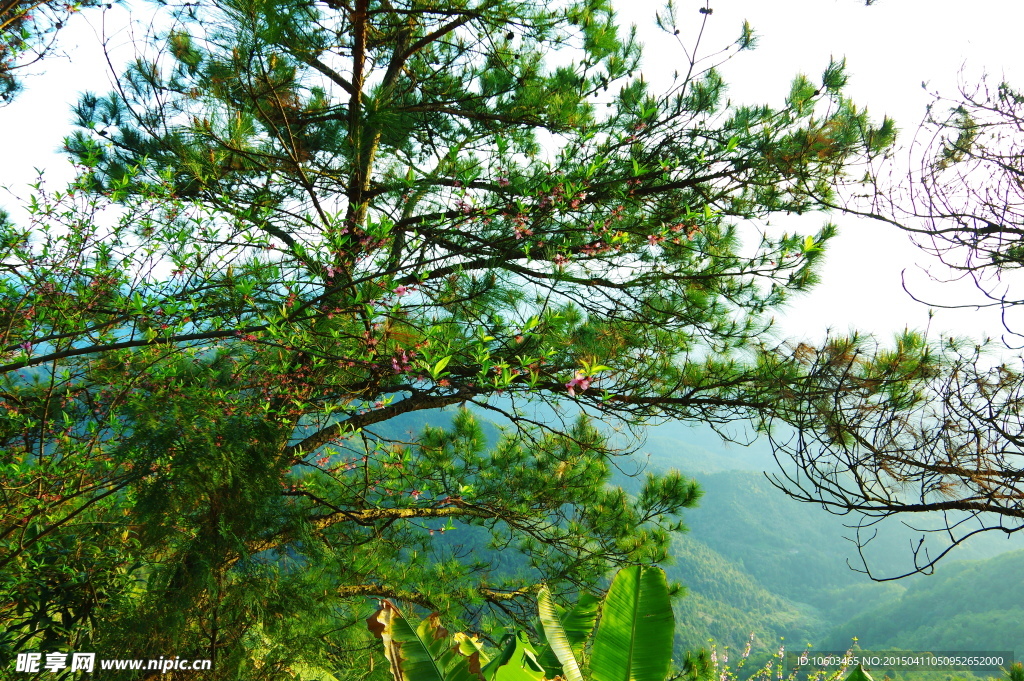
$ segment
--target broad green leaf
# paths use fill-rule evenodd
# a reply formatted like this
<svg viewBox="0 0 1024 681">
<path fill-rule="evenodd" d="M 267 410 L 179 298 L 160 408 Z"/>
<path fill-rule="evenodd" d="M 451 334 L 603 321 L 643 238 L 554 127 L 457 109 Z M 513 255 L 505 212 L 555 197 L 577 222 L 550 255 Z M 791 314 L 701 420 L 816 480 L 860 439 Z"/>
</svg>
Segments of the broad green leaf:
<svg viewBox="0 0 1024 681">
<path fill-rule="evenodd" d="M 408 622 L 395 606 L 388 601 L 384 601 L 379 610 L 367 620 L 370 631 L 383 641 L 385 654 L 391 665 L 391 672 L 397 681 L 444 681 L 443 673 L 433 661 Z"/>
<path fill-rule="evenodd" d="M 447 681 L 479 681 L 483 678 L 482 667 L 490 662 L 488 656 L 484 653 L 482 644 L 479 640 L 459 631 L 453 637 L 454 644 L 451 649 L 452 653 L 446 676 Z"/>
<path fill-rule="evenodd" d="M 551 599 L 548 588 L 544 587 L 540 592 L 538 598 L 538 610 L 545 637 L 548 645 L 561 665 L 562 674 L 569 681 L 583 681 L 579 663 L 563 624 L 563 616 L 560 615 Z"/>
<path fill-rule="evenodd" d="M 579 598 L 576 604 L 561 621 L 570 644 L 578 659 L 582 656 L 583 650 L 587 641 L 593 632 L 597 620 L 601 602 L 599 598 L 585 591 Z"/>
<path fill-rule="evenodd" d="M 383 641 L 385 654 L 391 665 L 391 671 L 396 681 L 482 681 L 479 653 L 475 649 L 466 657 L 461 650 L 465 642 L 457 640 L 454 644 L 448 639 L 448 633 L 441 625 L 436 612 L 422 622 L 415 631 L 396 607 L 388 601 L 384 601 L 380 609 L 367 620 L 370 631 Z"/>
<path fill-rule="evenodd" d="M 594 640 L 590 661 L 590 671 L 594 681 L 664 681 L 670 669 L 675 624 L 665 572 L 658 568 L 632 566 L 619 570 L 603 602 L 600 624 Z"/>
<path fill-rule="evenodd" d="M 536 651 L 525 635 L 520 632 L 506 636 L 501 653 L 483 668 L 483 675 L 486 681 L 543 681 L 545 676 L 543 668 L 538 660 Z"/>
<path fill-rule="evenodd" d="M 461 632 L 457 632 L 453 637 L 454 644 L 458 647 L 459 652 L 463 655 L 468 657 L 476 653 L 482 664 L 487 664 L 490 658 L 485 654 L 482 642 L 477 638 Z"/>
</svg>

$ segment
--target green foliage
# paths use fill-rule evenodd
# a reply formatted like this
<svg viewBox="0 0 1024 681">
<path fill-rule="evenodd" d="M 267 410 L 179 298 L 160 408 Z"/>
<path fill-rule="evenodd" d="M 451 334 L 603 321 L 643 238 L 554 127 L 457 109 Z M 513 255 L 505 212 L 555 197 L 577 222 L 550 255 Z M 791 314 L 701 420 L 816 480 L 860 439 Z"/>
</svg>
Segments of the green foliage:
<svg viewBox="0 0 1024 681">
<path fill-rule="evenodd" d="M 495 681 L 542 681 L 544 677 L 543 667 L 538 659 L 537 651 L 523 632 L 517 632 L 513 634 L 507 634 L 503 640 L 501 651 L 482 672 L 484 678 Z"/>
<path fill-rule="evenodd" d="M 875 151 L 872 121 L 841 94 L 841 68 L 830 66 L 821 88 L 803 78 L 784 107 L 734 107 L 716 70 L 686 73 L 668 94 L 656 94 L 634 73 L 641 54 L 633 36 L 619 30 L 606 0 L 557 3 L 504 1 L 307 3 L 299 0 L 227 0 L 167 7 L 173 30 L 141 49 L 111 95 L 82 95 L 67 148 L 82 174 L 67 193 L 34 188 L 27 225 L 4 227 L 0 289 L 0 463 L 6 492 L 0 504 L 0 615 L 15 633 L 9 651 L 87 644 L 119 657 L 179 655 L 214 660 L 217 679 L 271 679 L 328 669 L 351 675 L 374 664 L 359 623 L 380 597 L 411 602 L 492 640 L 498 619 L 531 620 L 526 604 L 544 583 L 554 599 L 595 588 L 610 567 L 664 562 L 681 514 L 699 498 L 697 485 L 672 472 L 647 478 L 632 496 L 609 481 L 621 450 L 592 421 L 633 428 L 664 417 L 711 422 L 804 418 L 800 394 L 829 405 L 828 392 L 849 389 L 880 404 L 909 404 L 917 393 L 892 382 L 928 380 L 926 348 L 911 343 L 883 361 L 840 366 L 860 349 L 857 339 L 830 341 L 817 365 L 761 343 L 774 309 L 812 284 L 834 227 L 809 235 L 760 233 L 757 219 L 815 209 Z M 405 414 L 469 406 L 502 414 L 509 428 L 491 440 L 467 407 L 448 422 L 403 432 L 394 423 Z M 592 96 L 611 88 L 609 107 L 598 108 Z M 533 419 L 539 404 L 557 418 Z M 748 27 L 737 48 L 753 44 Z"/>
<path fill-rule="evenodd" d="M 545 634 L 547 646 L 545 652 L 550 654 L 546 660 L 542 658 L 542 662 L 549 675 L 555 675 L 559 669 L 568 681 L 582 681 L 583 677 L 580 664 L 584 646 L 592 631 L 598 616 L 598 601 L 588 594 L 581 595 L 579 603 L 572 611 L 567 612 L 553 602 L 546 587 L 538 594 L 538 606 L 541 629 Z"/>
<path fill-rule="evenodd" d="M 670 601 L 668 584 L 663 570 L 635 567 L 619 570 L 601 607 L 601 615 L 590 657 L 590 673 L 595 681 L 657 681 L 664 678 L 669 671 L 675 623 Z"/>
<path fill-rule="evenodd" d="M 441 627 L 436 614 L 424 620 L 415 630 L 390 602 L 384 601 L 381 609 L 368 620 L 370 631 L 382 641 L 396 681 L 459 681 L 481 678 L 481 669 L 489 660 L 476 643 L 464 635 L 457 634 L 453 645 L 447 639 L 447 632 Z"/>
<path fill-rule="evenodd" d="M 569 681 L 623 679 L 641 681 L 662 681 L 669 671 L 674 627 L 668 584 L 663 570 L 632 565 L 619 570 L 599 607 L 596 599 L 584 595 L 572 610 L 567 612 L 552 602 L 550 594 L 545 588 L 539 595 L 538 604 L 543 642 L 540 655 L 521 631 L 507 635 L 500 649 L 489 662 L 478 642 L 464 634 L 456 634 L 450 642 L 433 614 L 414 630 L 393 604 L 386 601 L 368 621 L 370 630 L 383 642 L 395 681 L 418 679 L 502 681 L 535 681 L 562 676 Z M 596 621 L 600 623 L 592 641 L 587 642 Z"/>
</svg>

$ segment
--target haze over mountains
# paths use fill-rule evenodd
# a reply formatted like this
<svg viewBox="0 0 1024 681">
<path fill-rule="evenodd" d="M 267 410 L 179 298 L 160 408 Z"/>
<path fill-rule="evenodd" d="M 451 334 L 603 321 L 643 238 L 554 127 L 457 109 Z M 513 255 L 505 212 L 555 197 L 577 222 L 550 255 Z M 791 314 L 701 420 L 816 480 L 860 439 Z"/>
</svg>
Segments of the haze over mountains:
<svg viewBox="0 0 1024 681">
<path fill-rule="evenodd" d="M 712 430 L 668 423 L 650 428 L 635 460 L 652 471 L 675 468 L 697 479 L 705 493 L 698 507 L 684 514 L 689 531 L 672 540 L 673 564 L 665 566 L 670 578 L 684 584 L 688 593 L 677 603 L 677 654 L 708 646 L 709 640 L 742 651 L 752 631 L 755 635 L 755 655 L 777 650 L 783 638 L 788 649 L 846 650 L 856 635 L 863 650 L 1012 651 L 1024 654 L 1024 538 L 986 532 L 952 551 L 931 576 L 918 575 L 895 581 L 877 582 L 852 568 L 863 569 L 848 526 L 857 518 L 832 515 L 816 505 L 794 501 L 767 481 L 765 473 L 779 470 L 769 447 L 760 440 L 747 446 L 724 443 Z M 911 545 L 922 535 L 898 521 L 888 520 L 864 553 L 875 576 L 895 576 L 912 567 Z M 388 438 L 416 431 L 424 425 L 445 426 L 450 421 L 447 413 L 420 414 L 389 427 Z M 617 472 L 613 480 L 629 491 L 639 489 L 640 480 Z M 500 436 L 500 428 L 481 414 L 481 421 L 489 440 Z M 905 518 L 917 526 L 936 526 L 937 519 Z M 641 467 L 622 464 L 622 471 L 633 472 Z"/>
<path fill-rule="evenodd" d="M 794 501 L 769 483 L 763 472 L 779 470 L 768 448 L 759 442 L 747 447 L 718 445 L 712 432 L 672 424 L 653 428 L 645 446 L 652 469 L 674 467 L 694 476 L 705 490 L 699 507 L 685 514 L 690 532 L 673 541 L 676 564 L 667 568 L 671 577 L 687 585 L 689 592 L 679 605 L 680 648 L 705 646 L 708 639 L 742 650 L 751 631 L 762 649 L 776 649 L 782 636 L 790 648 L 812 644 L 816 650 L 846 650 L 855 636 L 862 650 L 1024 651 L 1024 538 L 993 533 L 980 534 L 952 551 L 931 576 L 917 575 L 896 581 L 876 582 L 851 567 L 863 569 L 848 525 L 857 518 L 836 516 L 815 505 Z M 865 553 L 873 574 L 894 577 L 912 566 L 911 546 L 922 534 L 890 518 Z M 937 519 L 905 518 L 917 526 L 936 526 Z"/>
</svg>

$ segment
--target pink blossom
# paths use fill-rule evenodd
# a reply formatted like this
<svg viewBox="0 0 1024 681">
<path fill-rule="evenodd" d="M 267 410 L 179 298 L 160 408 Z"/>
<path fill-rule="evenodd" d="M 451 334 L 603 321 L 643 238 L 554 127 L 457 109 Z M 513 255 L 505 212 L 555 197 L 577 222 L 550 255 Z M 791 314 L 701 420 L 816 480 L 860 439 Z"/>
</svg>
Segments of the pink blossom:
<svg viewBox="0 0 1024 681">
<path fill-rule="evenodd" d="M 499 186 L 502 187 L 506 187 L 510 185 L 510 180 L 506 177 L 499 177 L 497 180 Z"/>
<path fill-rule="evenodd" d="M 402 296 L 406 295 L 411 292 L 411 288 L 403 285 L 399 285 L 399 286 L 395 288 L 393 292 L 398 296 Z"/>
<path fill-rule="evenodd" d="M 648 235 L 647 239 L 650 245 L 653 246 L 664 241 L 666 237 L 659 235 L 652 234 Z"/>
<path fill-rule="evenodd" d="M 409 354 L 403 351 L 400 354 L 392 358 L 391 363 L 395 373 L 403 373 L 411 369 L 411 365 L 409 364 L 410 358 Z"/>
<path fill-rule="evenodd" d="M 529 236 L 533 235 L 533 231 L 530 229 L 520 225 L 516 225 L 514 228 L 514 234 L 516 239 L 519 240 L 525 236 Z"/>
<path fill-rule="evenodd" d="M 591 378 L 581 372 L 577 372 L 575 377 L 566 383 L 565 386 L 570 396 L 575 397 L 577 389 L 582 393 L 586 391 L 590 386 Z"/>
<path fill-rule="evenodd" d="M 569 262 L 568 258 L 562 254 L 558 254 L 553 258 L 553 262 L 559 267 L 563 266 Z"/>
</svg>

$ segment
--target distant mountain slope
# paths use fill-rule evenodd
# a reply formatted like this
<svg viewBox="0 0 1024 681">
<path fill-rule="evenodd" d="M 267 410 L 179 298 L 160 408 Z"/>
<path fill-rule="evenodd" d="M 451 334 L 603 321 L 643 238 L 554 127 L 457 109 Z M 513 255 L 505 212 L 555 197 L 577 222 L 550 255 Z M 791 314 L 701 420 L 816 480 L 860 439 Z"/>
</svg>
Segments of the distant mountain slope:
<svg viewBox="0 0 1024 681">
<path fill-rule="evenodd" d="M 677 652 L 707 647 L 709 637 L 720 646 L 727 645 L 734 650 L 742 650 L 751 632 L 755 633 L 755 649 L 767 650 L 778 646 L 780 637 L 793 641 L 805 642 L 818 639 L 829 626 L 818 614 L 814 608 L 793 602 L 766 589 L 740 567 L 702 543 L 688 536 L 679 536 L 673 540 L 672 551 L 676 563 L 665 567 L 670 579 L 681 581 L 687 588 L 687 595 L 676 604 L 677 633 Z"/>
<path fill-rule="evenodd" d="M 724 471 L 719 473 L 694 475 L 704 492 L 699 507 L 686 512 L 684 518 L 692 536 L 743 568 L 764 587 L 793 601 L 808 603 L 821 608 L 828 617 L 848 617 L 857 604 L 849 599 L 852 593 L 868 608 L 893 596 L 893 584 L 875 583 L 866 575 L 851 568 L 863 569 L 855 544 L 849 540 L 856 532 L 845 525 L 857 522 L 857 516 L 836 516 L 812 504 L 795 501 L 773 486 L 762 473 L 745 471 Z M 877 527 L 879 535 L 864 549 L 869 565 L 875 575 L 894 576 L 912 569 L 912 548 L 922 533 L 909 527 L 942 527 L 941 517 L 932 515 L 890 519 Z M 987 533 L 976 537 L 956 548 L 937 566 L 940 572 L 958 560 L 981 559 L 1024 548 L 1024 537 Z M 933 550 L 945 547 L 940 537 L 929 536 L 926 545 Z M 917 582 L 919 575 L 897 582 L 901 588 Z"/>
<path fill-rule="evenodd" d="M 971 650 L 980 651 L 1015 650 L 1019 658 L 1024 655 L 1024 550 L 1018 550 L 985 560 L 951 563 L 940 568 L 934 575 L 915 581 L 897 601 L 868 611 L 837 627 L 824 641 L 825 647 L 840 647 L 854 634 L 863 649 L 896 648 L 914 650 Z"/>
<path fill-rule="evenodd" d="M 650 455 L 650 465 L 661 468 L 679 468 L 692 473 L 713 473 L 738 470 L 749 471 L 777 470 L 778 465 L 773 456 L 771 448 L 763 438 L 747 445 L 725 442 L 710 426 L 685 424 L 680 422 L 670 422 L 648 428 L 641 452 Z M 734 435 L 740 439 L 744 431 L 737 426 Z"/>
</svg>

